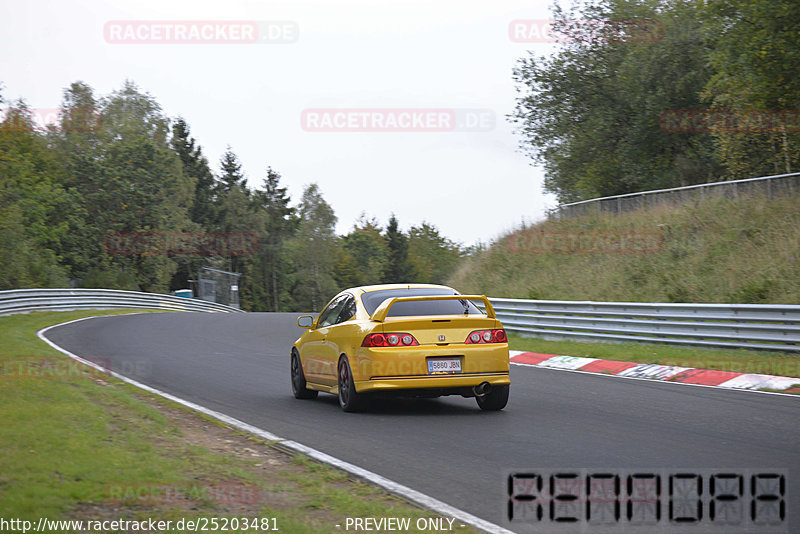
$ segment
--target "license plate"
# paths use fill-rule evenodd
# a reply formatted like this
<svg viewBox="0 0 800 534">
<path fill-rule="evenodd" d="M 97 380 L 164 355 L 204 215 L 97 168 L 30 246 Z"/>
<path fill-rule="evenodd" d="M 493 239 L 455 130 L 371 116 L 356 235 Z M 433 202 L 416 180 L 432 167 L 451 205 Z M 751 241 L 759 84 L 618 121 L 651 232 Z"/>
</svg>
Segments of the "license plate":
<svg viewBox="0 0 800 534">
<path fill-rule="evenodd" d="M 427 360 L 428 370 L 428 374 L 457 374 L 462 372 L 461 361 L 459 357 L 446 357 L 444 358 L 430 358 Z"/>
</svg>

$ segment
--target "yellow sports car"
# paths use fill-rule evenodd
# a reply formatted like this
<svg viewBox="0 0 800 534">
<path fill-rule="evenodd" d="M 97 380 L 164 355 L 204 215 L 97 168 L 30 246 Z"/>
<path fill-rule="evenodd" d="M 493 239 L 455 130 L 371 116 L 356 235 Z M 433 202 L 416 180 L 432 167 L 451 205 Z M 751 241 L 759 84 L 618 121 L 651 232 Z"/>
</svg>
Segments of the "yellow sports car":
<svg viewBox="0 0 800 534">
<path fill-rule="evenodd" d="M 314 399 L 320 391 L 338 395 L 340 407 L 347 412 L 362 410 L 372 396 L 383 395 L 426 397 L 457 395 L 476 398 L 478 406 L 484 410 L 501 410 L 506 406 L 509 395 L 509 354 L 506 334 L 487 297 L 477 295 L 462 295 L 447 286 L 423 284 L 393 284 L 357 287 L 345 290 L 334 297 L 317 317 L 305 315 L 298 318 L 297 325 L 308 330 L 294 343 L 291 353 L 291 382 L 294 396 L 299 399 Z"/>
</svg>

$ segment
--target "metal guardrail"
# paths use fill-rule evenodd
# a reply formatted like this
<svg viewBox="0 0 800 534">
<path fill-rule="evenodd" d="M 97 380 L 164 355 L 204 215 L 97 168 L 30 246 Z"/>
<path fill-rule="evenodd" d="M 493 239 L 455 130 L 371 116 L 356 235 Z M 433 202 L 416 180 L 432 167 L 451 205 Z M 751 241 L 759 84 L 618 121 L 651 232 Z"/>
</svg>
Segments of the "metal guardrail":
<svg viewBox="0 0 800 534">
<path fill-rule="evenodd" d="M 598 341 L 664 343 L 715 347 L 789 351 L 800 351 L 800 305 L 766 304 L 709 304 L 558 301 L 491 298 L 492 306 L 507 330 L 542 338 Z M 227 305 L 167 295 L 130 291 L 99 289 L 23 289 L 0 291 L 0 316 L 35 311 L 58 311 L 88 309 L 142 308 L 181 311 L 245 313 Z"/>
<path fill-rule="evenodd" d="M 27 289 L 0 291 L 0 315 L 6 315 L 36 311 L 58 311 L 90 309 L 137 308 L 159 309 L 167 311 L 230 312 L 245 312 L 229 306 L 196 299 L 190 299 L 169 295 L 130 291 L 102 289 L 79 289 Z"/>
<path fill-rule="evenodd" d="M 726 348 L 741 348 L 765 350 L 800 351 L 800 305 L 764 304 L 702 304 L 524 300 L 519 299 L 491 298 L 491 302 L 500 320 L 507 330 L 545 339 L 561 339 L 595 341 L 665 343 Z"/>
<path fill-rule="evenodd" d="M 714 197 L 723 197 L 735 199 L 741 195 L 754 194 L 761 194 L 770 199 L 776 196 L 800 193 L 800 173 L 784 174 L 729 181 L 713 182 L 675 188 L 645 191 L 591 199 L 563 204 L 546 212 L 549 219 L 564 219 L 602 212 L 618 214 L 661 204 L 677 204 Z"/>
</svg>

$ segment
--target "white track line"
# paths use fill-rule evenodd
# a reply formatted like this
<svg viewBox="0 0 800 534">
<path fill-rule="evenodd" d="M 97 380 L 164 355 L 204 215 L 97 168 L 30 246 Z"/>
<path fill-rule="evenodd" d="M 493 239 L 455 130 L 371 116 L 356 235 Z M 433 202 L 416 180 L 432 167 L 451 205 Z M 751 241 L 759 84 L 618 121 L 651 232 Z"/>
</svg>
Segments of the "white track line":
<svg viewBox="0 0 800 534">
<path fill-rule="evenodd" d="M 50 329 L 93 318 L 114 316 L 98 316 L 78 319 L 46 327 L 36 332 L 39 338 L 56 350 L 77 361 L 139 388 L 177 403 L 213 418 L 240 430 L 254 435 L 280 446 L 303 454 L 368 481 L 390 492 L 433 511 L 438 514 L 450 517 L 489 533 L 496 534 L 514 534 L 513 532 L 434 498 L 355 465 L 338 459 L 320 451 L 291 440 L 285 440 L 269 432 L 224 414 L 149 386 L 103 367 L 74 354 L 50 341 L 43 335 Z"/>
</svg>

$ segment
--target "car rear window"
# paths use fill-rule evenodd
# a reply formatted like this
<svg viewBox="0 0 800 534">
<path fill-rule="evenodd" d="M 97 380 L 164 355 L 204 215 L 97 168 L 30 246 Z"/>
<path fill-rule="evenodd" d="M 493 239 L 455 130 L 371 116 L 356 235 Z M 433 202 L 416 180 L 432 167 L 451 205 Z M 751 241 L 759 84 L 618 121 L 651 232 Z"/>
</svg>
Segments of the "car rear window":
<svg viewBox="0 0 800 534">
<path fill-rule="evenodd" d="M 465 300 L 446 300 L 444 301 L 423 301 L 401 302 L 393 305 L 389 312 L 388 317 L 411 316 L 450 315 L 483 314 L 472 302 Z M 390 298 L 432 295 L 459 295 L 454 290 L 441 288 L 406 288 L 404 289 L 391 289 L 368 292 L 361 295 L 361 299 L 367 312 L 371 315 L 383 301 Z"/>
</svg>

